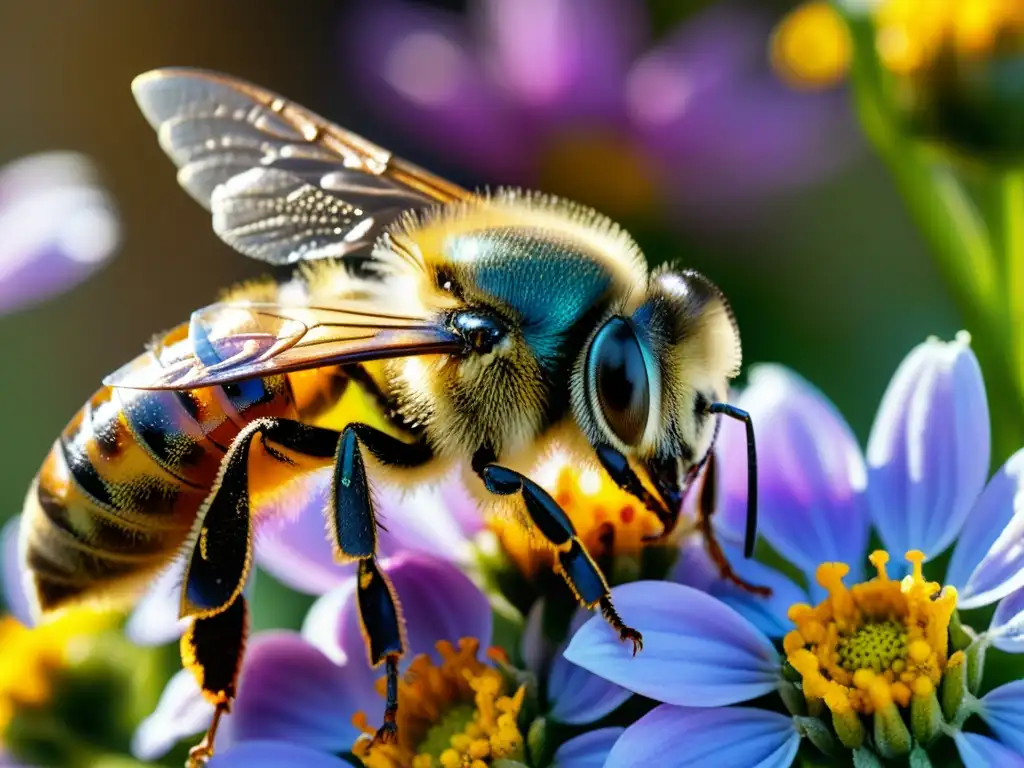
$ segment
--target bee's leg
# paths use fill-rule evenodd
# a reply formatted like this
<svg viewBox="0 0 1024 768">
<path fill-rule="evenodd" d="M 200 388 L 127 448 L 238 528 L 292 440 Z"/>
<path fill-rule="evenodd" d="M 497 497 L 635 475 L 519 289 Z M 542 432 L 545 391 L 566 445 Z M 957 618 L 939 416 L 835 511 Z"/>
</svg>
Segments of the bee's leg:
<svg viewBox="0 0 1024 768">
<path fill-rule="evenodd" d="M 589 608 L 599 606 L 604 617 L 619 634 L 621 640 L 632 642 L 634 654 L 642 648 L 642 637 L 640 633 L 623 622 L 613 606 L 607 581 L 577 536 L 572 522 L 551 496 L 535 482 L 515 471 L 496 464 L 489 464 L 481 468 L 480 474 L 488 490 L 492 493 L 503 496 L 520 494 L 531 520 L 544 537 L 557 549 L 557 568 L 580 602 Z"/>
<path fill-rule="evenodd" d="M 398 661 L 404 652 L 404 640 L 398 600 L 387 576 L 378 566 L 376 559 L 378 525 L 365 469 L 363 451 L 367 450 L 376 460 L 389 467 L 410 468 L 426 464 L 434 455 L 426 441 L 406 443 L 366 424 L 354 423 L 345 428 L 337 445 L 333 486 L 333 507 L 329 513 L 329 526 L 340 554 L 345 558 L 359 560 L 357 596 L 361 626 L 368 645 L 370 661 L 373 666 L 386 665 L 386 704 L 383 723 L 375 737 L 377 741 L 390 742 L 395 740 L 397 732 Z"/>
<path fill-rule="evenodd" d="M 698 527 L 702 534 L 708 554 L 718 569 L 721 577 L 754 594 L 770 596 L 772 591 L 768 587 L 752 584 L 738 575 L 730 565 L 716 537 L 712 523 L 712 516 L 716 508 L 717 485 L 716 480 L 717 464 L 713 450 L 707 458 L 704 478 L 698 502 Z"/>
<path fill-rule="evenodd" d="M 671 467 L 667 465 L 663 470 L 664 477 L 659 473 L 658 491 L 667 498 L 660 499 L 648 490 L 629 464 L 627 457 L 610 445 L 598 445 L 595 450 L 600 463 L 612 480 L 623 490 L 638 500 L 657 517 L 663 527 L 660 533 L 649 538 L 656 541 L 668 537 L 678 525 L 682 503 L 677 464 Z M 676 474 L 669 474 L 673 469 Z"/>
<path fill-rule="evenodd" d="M 235 693 L 247 633 L 248 613 L 245 597 L 240 596 L 225 610 L 213 616 L 195 619 L 182 636 L 180 646 L 183 665 L 194 673 L 204 697 L 215 706 L 213 718 L 201 742 L 189 751 L 188 768 L 204 765 L 213 754 L 216 733 L 223 713 L 228 712 Z"/>
<path fill-rule="evenodd" d="M 201 526 L 187 567 L 182 594 L 182 616 L 193 620 L 181 640 L 181 654 L 184 667 L 191 669 L 205 696 L 216 707 L 214 719 L 202 742 L 191 752 L 190 765 L 200 765 L 213 754 L 215 734 L 221 715 L 229 709 L 233 699 L 247 634 L 247 605 L 242 590 L 251 566 L 250 465 L 255 459 L 251 448 L 258 437 L 265 451 L 258 459 L 291 463 L 288 452 L 322 460 L 326 466 L 334 454 L 338 439 L 338 432 L 309 426 L 291 420 L 266 418 L 257 420 L 246 426 L 236 437 L 222 461 L 220 479 L 200 511 Z"/>
</svg>

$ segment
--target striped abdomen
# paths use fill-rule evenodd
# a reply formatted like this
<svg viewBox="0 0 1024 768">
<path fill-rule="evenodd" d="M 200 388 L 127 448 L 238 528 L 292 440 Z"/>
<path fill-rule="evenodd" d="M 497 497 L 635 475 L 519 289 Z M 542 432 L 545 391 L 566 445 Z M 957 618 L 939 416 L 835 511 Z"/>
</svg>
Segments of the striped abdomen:
<svg viewBox="0 0 1024 768">
<path fill-rule="evenodd" d="M 69 423 L 51 449 L 26 499 L 22 525 L 22 552 L 41 610 L 48 612 L 71 602 L 97 600 L 124 602 L 134 597 L 142 586 L 176 556 L 189 535 L 200 508 L 216 480 L 220 462 L 236 434 L 250 421 L 265 416 L 296 418 L 336 402 L 347 381 L 336 370 L 324 370 L 189 391 L 149 391 L 101 388 Z"/>
</svg>

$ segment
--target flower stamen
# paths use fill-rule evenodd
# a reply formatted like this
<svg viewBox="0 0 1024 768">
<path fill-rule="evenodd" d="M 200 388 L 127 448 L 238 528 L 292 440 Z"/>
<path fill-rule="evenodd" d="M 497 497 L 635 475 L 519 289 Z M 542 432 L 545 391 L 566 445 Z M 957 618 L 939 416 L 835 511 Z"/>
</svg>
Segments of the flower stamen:
<svg viewBox="0 0 1024 768">
<path fill-rule="evenodd" d="M 399 683 L 398 740 L 394 743 L 375 743 L 369 738 L 359 740 L 352 750 L 367 768 L 483 768 L 502 758 L 517 759 L 522 753 L 523 737 L 519 730 L 517 719 L 525 697 L 524 686 L 509 695 L 506 681 L 499 671 L 478 659 L 479 641 L 471 638 L 462 638 L 457 649 L 450 642 L 440 641 L 435 645 L 443 661 L 437 666 L 426 654 L 415 657 Z M 356 727 L 371 737 L 375 732 L 364 712 L 358 712 L 352 720 Z M 378 683 L 378 692 L 384 697 L 386 681 L 382 678 Z"/>
<path fill-rule="evenodd" d="M 890 556 L 884 551 L 873 552 L 869 559 L 876 570 L 876 577 L 848 588 L 843 581 L 850 571 L 845 563 L 825 563 L 818 567 L 817 578 L 829 595 L 815 607 L 799 604 L 790 607 L 789 617 L 797 627 L 784 638 L 784 649 L 790 664 L 801 676 L 805 698 L 822 700 L 831 712 L 841 740 L 860 743 L 864 732 L 853 723 L 857 715 L 876 715 L 876 737 L 881 730 L 894 745 L 906 740 L 897 725 L 898 708 L 908 708 L 913 700 L 930 700 L 941 682 L 948 660 L 948 626 L 956 605 L 956 589 L 925 580 L 923 573 L 924 554 L 915 550 L 905 554 L 913 572 L 901 581 L 890 580 L 886 568 Z"/>
</svg>

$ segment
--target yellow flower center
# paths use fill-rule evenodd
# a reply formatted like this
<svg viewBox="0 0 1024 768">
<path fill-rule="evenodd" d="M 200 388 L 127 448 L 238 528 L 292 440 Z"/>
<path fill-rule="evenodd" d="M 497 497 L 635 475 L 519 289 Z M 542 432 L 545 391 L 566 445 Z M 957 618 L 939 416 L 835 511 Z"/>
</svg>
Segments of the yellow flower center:
<svg viewBox="0 0 1024 768">
<path fill-rule="evenodd" d="M 868 715 L 893 703 L 907 708 L 913 696 L 928 696 L 934 691 L 950 661 L 948 657 L 948 626 L 956 604 L 957 590 L 924 580 L 922 569 L 924 554 L 915 550 L 905 555 L 913 566 L 912 573 L 901 581 L 890 580 L 885 569 L 890 555 L 878 550 L 869 557 L 877 572 L 876 578 L 847 588 L 843 581 L 850 568 L 844 563 L 825 563 L 818 567 L 817 580 L 828 592 L 828 597 L 815 607 L 800 603 L 791 607 L 788 615 L 797 627 L 784 638 L 784 647 L 789 664 L 801 675 L 805 698 L 822 700 L 834 714 L 844 715 L 852 711 Z"/>
<path fill-rule="evenodd" d="M 846 25 L 832 5 L 824 0 L 814 0 L 798 7 L 785 16 L 775 29 L 771 38 L 770 53 L 773 68 L 784 81 L 798 88 L 822 88 L 832 86 L 845 77 L 851 63 L 852 45 Z"/>
<path fill-rule="evenodd" d="M 525 686 L 508 696 L 506 680 L 496 669 L 477 659 L 479 643 L 476 639 L 462 638 L 457 649 L 450 642 L 440 641 L 436 646 L 443 662 L 437 667 L 426 654 L 416 657 L 399 683 L 398 741 L 390 744 L 374 743 L 369 739 L 359 740 L 352 750 L 368 768 L 483 768 L 502 758 L 520 759 L 523 751 L 523 737 L 518 728 L 517 720 L 525 695 Z M 364 712 L 358 712 L 352 721 L 368 736 L 375 732 Z M 385 694 L 385 679 L 378 681 L 378 693 Z"/>
<path fill-rule="evenodd" d="M 644 538 L 660 534 L 662 527 L 656 516 L 596 469 L 579 470 L 559 458 L 541 468 L 537 480 L 552 496 L 572 521 L 582 542 L 592 556 L 598 559 L 613 555 L 638 555 L 645 545 Z M 556 550 L 529 527 L 507 516 L 495 515 L 489 517 L 489 527 L 497 536 L 504 550 L 524 574 L 531 575 L 552 569 Z"/>
<path fill-rule="evenodd" d="M 26 627 L 10 616 L 0 616 L 0 716 L 0 736 L 4 732 L 19 708 L 37 707 L 46 703 L 51 695 L 54 676 L 84 650 L 83 643 L 88 636 L 110 624 L 111 616 L 83 609 L 67 611 L 53 621 L 34 628 Z"/>
</svg>

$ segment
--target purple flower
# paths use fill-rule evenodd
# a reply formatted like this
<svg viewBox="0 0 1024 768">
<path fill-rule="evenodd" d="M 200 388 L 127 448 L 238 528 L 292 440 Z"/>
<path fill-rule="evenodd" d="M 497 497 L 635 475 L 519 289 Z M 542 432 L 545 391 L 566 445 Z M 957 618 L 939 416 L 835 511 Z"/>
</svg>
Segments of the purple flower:
<svg viewBox="0 0 1024 768">
<path fill-rule="evenodd" d="M 573 195 L 613 212 L 645 212 L 656 198 L 671 217 L 697 224 L 727 209 L 733 223 L 739 206 L 757 204 L 782 190 L 809 183 L 838 167 L 848 157 L 855 132 L 842 94 L 792 92 L 773 78 L 764 56 L 771 20 L 735 5 L 715 5 L 686 22 L 658 45 L 648 49 L 647 21 L 639 4 L 623 0 L 479 0 L 469 4 L 468 18 L 395 0 L 363 4 L 344 21 L 346 66 L 369 102 L 445 159 L 481 175 Z"/>
<path fill-rule="evenodd" d="M 60 293 L 85 279 L 112 255 L 120 239 L 117 215 L 109 197 L 97 183 L 95 171 L 87 159 L 72 152 L 50 152 L 24 158 L 0 168 L 0 313 L 10 312 Z"/>
<path fill-rule="evenodd" d="M 356 603 L 354 574 L 320 598 L 310 611 L 300 633 L 279 631 L 257 634 L 249 644 L 234 708 L 222 729 L 216 766 L 294 764 L 344 764 L 329 755 L 367 748 L 360 736 L 383 712 L 382 676 L 368 664 Z M 453 563 L 409 552 L 382 562 L 403 604 L 407 643 L 400 694 L 398 758 L 403 765 L 418 753 L 454 748 L 469 741 L 460 735 L 466 727 L 466 706 L 475 707 L 477 730 L 491 735 L 491 745 L 508 742 L 511 754 L 523 744 L 515 720 L 489 719 L 488 712 L 519 712 L 526 692 L 509 687 L 499 671 L 477 653 L 490 644 L 492 617 L 489 600 Z M 202 701 L 192 679 L 181 672 L 168 686 L 158 708 L 137 733 L 134 753 L 145 760 L 155 758 L 191 731 L 202 730 L 209 721 L 210 707 Z M 547 716 L 573 724 L 589 724 L 616 708 L 631 694 L 563 661 L 556 662 L 549 675 Z M 559 746 L 555 763 L 566 768 L 600 765 L 621 728 L 584 734 Z M 446 734 L 441 743 L 424 741 L 427 731 Z M 463 680 L 473 680 L 468 689 L 457 691 Z M 427 682 L 445 679 L 443 686 Z M 276 744 L 263 751 L 264 742 Z"/>
<path fill-rule="evenodd" d="M 699 764 L 706 747 L 720 765 L 788 765 L 802 737 L 820 738 L 818 728 L 799 712 L 792 717 L 733 705 L 793 687 L 782 675 L 783 658 L 800 674 L 799 696 L 825 701 L 839 739 L 847 747 L 864 740 L 860 712 L 874 712 L 876 749 L 885 757 L 907 753 L 913 741 L 897 709 L 911 706 L 940 708 L 935 694 L 940 681 L 963 696 L 943 705 L 941 717 L 955 734 L 962 761 L 971 768 L 999 757 L 1024 762 L 1024 686 L 1013 684 L 980 694 L 984 648 L 990 645 L 1012 652 L 1024 651 L 1024 564 L 1018 511 L 1024 490 L 1024 449 L 1016 454 L 986 483 L 990 453 L 987 404 L 981 373 L 965 334 L 948 344 L 932 338 L 912 351 L 898 369 L 882 400 L 865 458 L 836 408 L 806 381 L 778 365 L 754 368 L 737 403 L 752 413 L 758 440 L 760 504 L 763 538 L 826 596 L 821 608 L 812 608 L 803 588 L 764 565 L 731 555 L 742 575 L 776 590 L 771 600 L 758 599 L 722 582 L 701 550 L 687 547 L 672 577 L 687 584 L 640 582 L 613 589 L 617 607 L 645 637 L 645 649 L 634 659 L 618 647 L 616 636 L 592 619 L 573 637 L 565 654 L 569 660 L 624 687 L 665 703 L 628 728 L 611 752 L 615 765 L 642 765 L 647 748 L 681 756 L 672 765 Z M 725 423 L 719 446 L 722 462 L 720 526 L 725 537 L 739 541 L 745 496 L 745 458 L 741 436 Z M 889 549 L 908 552 L 913 574 L 901 582 L 886 575 L 888 554 L 876 551 L 869 559 L 879 575 L 850 592 L 843 581 L 862 582 L 870 523 Z M 952 611 L 1000 601 L 989 628 L 972 642 L 946 633 Z M 921 562 L 953 545 L 943 591 L 922 576 Z M 975 715 L 984 720 L 998 741 L 960 730 Z M 911 606 L 923 624 L 899 630 L 900 605 Z M 928 743 L 927 718 L 914 717 L 915 740 Z M 841 638 L 827 633 L 832 620 L 847 621 Z M 905 633 L 885 650 L 877 638 Z M 813 650 L 838 642 L 832 657 Z M 900 675 L 889 669 L 898 660 Z"/>
</svg>

